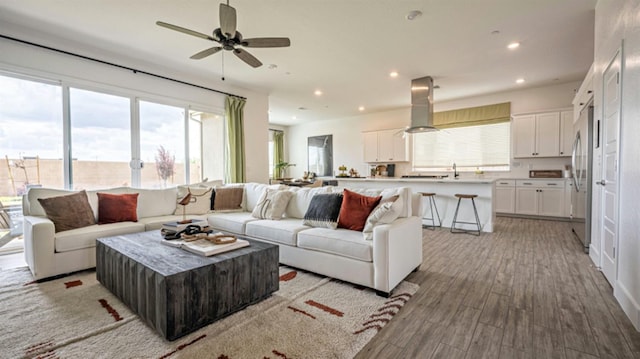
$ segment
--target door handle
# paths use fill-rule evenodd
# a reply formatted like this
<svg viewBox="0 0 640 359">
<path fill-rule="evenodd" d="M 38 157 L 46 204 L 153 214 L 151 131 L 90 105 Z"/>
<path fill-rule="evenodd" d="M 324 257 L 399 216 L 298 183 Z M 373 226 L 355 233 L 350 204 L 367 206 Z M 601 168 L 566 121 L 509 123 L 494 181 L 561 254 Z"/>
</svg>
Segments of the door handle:
<svg viewBox="0 0 640 359">
<path fill-rule="evenodd" d="M 600 181 L 596 181 L 596 185 L 606 186 L 606 180 L 604 179 Z"/>
</svg>

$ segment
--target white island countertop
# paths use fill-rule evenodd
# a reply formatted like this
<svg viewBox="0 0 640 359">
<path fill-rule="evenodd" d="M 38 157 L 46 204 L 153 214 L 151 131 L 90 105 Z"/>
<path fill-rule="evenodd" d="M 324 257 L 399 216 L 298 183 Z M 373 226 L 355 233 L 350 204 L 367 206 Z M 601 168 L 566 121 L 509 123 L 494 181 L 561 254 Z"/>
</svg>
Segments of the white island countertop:
<svg viewBox="0 0 640 359">
<path fill-rule="evenodd" d="M 367 181 L 378 182 L 397 182 L 420 183 L 463 183 L 486 184 L 493 184 L 497 179 L 491 178 L 460 178 L 456 179 L 448 178 L 415 178 L 387 177 L 375 177 L 377 178 L 365 177 L 356 178 L 348 177 L 336 177 L 335 179 L 339 181 L 352 181 L 357 182 Z"/>
</svg>

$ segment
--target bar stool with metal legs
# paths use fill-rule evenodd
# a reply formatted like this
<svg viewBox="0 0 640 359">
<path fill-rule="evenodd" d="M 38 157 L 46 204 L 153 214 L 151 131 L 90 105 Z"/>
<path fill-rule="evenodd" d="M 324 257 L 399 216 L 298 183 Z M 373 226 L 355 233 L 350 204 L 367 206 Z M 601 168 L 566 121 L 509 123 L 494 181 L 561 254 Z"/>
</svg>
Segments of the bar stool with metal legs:
<svg viewBox="0 0 640 359">
<path fill-rule="evenodd" d="M 474 198 L 478 198 L 476 194 L 454 194 L 458 199 L 457 205 L 453 219 L 450 231 L 453 233 L 468 233 L 480 236 L 481 230 L 481 226 Z M 476 222 L 470 222 L 458 221 L 457 218 L 460 205 L 462 199 L 470 199 L 473 206 L 474 213 Z M 471 224 L 477 226 L 477 230 L 469 230 L 460 228 L 456 228 L 456 224 Z"/>
<path fill-rule="evenodd" d="M 430 208 L 431 218 L 424 217 L 424 213 L 422 219 L 426 220 L 430 220 L 433 224 L 431 226 L 427 225 L 423 225 L 424 228 L 435 230 L 436 227 L 441 227 L 442 225 L 441 219 L 436 205 L 435 198 L 435 193 L 425 192 L 419 192 L 423 198 L 427 196 Z M 438 218 L 438 225 L 436 225 L 435 219 Z M 435 209 L 435 215 L 433 214 Z"/>
</svg>

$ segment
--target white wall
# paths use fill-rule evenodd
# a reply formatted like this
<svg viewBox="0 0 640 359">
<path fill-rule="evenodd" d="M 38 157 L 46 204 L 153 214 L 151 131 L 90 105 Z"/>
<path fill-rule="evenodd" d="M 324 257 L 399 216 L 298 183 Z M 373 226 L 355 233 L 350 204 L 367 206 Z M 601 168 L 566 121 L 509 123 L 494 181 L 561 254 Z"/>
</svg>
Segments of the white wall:
<svg viewBox="0 0 640 359">
<path fill-rule="evenodd" d="M 288 137 L 290 146 L 289 153 L 290 161 L 298 165 L 290 170 L 292 176 L 301 176 L 307 167 L 307 157 L 306 145 L 307 137 L 312 136 L 333 134 L 334 169 L 343 164 L 350 168 L 355 168 L 363 175 L 367 175 L 368 167 L 363 161 L 363 140 L 361 132 L 366 131 L 389 129 L 402 129 L 410 124 L 410 107 L 400 109 L 357 116 L 309 123 L 289 127 Z M 580 82 L 571 82 L 562 84 L 487 95 L 446 102 L 435 102 L 434 107 L 435 112 L 511 101 L 512 114 L 518 114 L 546 110 L 569 108 Z M 497 177 L 528 177 L 528 169 L 563 169 L 565 165 L 570 163 L 570 157 L 557 159 L 522 159 L 512 162 L 512 170 L 508 173 L 492 173 Z M 401 163 L 396 165 L 396 177 L 411 171 L 410 163 Z M 437 89 L 434 95 L 437 101 Z"/>
<path fill-rule="evenodd" d="M 119 93 L 134 92 L 151 100 L 173 98 L 207 108 L 217 109 L 223 114 L 225 96 L 217 93 L 153 77 L 66 55 L 0 38 L 0 70 L 22 73 L 63 80 L 70 84 L 97 89 L 110 89 Z M 178 73 L 172 73 L 170 69 L 151 68 L 145 63 L 126 62 L 128 59 L 117 61 L 103 56 L 99 59 L 116 62 L 126 66 L 174 78 L 246 97 L 245 116 L 246 170 L 246 180 L 264 182 L 268 180 L 268 139 L 268 95 L 230 86 L 201 78 L 190 78 Z M 44 43 L 32 34 L 25 35 L 31 42 Z M 88 53 L 80 48 L 69 48 L 64 49 L 73 52 Z M 8 34 L 21 39 L 20 32 Z"/>
<path fill-rule="evenodd" d="M 637 157 L 640 152 L 640 142 L 637 137 L 640 132 L 640 102 L 638 98 L 640 91 L 640 16 L 640 0 L 599 0 L 596 7 L 594 80 L 594 119 L 602 119 L 602 102 L 603 72 L 618 48 L 624 41 L 622 63 L 622 93 L 619 162 L 619 195 L 618 260 L 618 276 L 614 285 L 614 294 L 636 328 L 640 331 L 640 212 L 637 207 L 640 202 L 640 164 Z M 592 237 L 600 237 L 600 233 L 592 233 Z"/>
</svg>

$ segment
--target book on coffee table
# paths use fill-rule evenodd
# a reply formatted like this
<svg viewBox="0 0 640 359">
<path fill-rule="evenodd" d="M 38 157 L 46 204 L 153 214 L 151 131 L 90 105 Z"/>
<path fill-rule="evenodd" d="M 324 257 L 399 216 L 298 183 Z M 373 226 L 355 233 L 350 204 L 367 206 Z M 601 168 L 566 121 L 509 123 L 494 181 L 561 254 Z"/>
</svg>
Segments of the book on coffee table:
<svg viewBox="0 0 640 359">
<path fill-rule="evenodd" d="M 166 245 L 173 247 L 180 248 L 193 253 L 205 256 L 210 256 L 249 246 L 250 244 L 247 240 L 239 239 L 231 243 L 221 244 L 216 244 L 204 238 L 191 241 L 179 240 L 164 240 L 160 242 Z"/>
<path fill-rule="evenodd" d="M 165 229 L 170 231 L 177 232 L 184 230 L 187 226 L 192 225 L 196 225 L 201 227 L 202 228 L 208 226 L 208 222 L 205 220 L 199 220 L 195 219 L 190 223 L 184 223 L 184 224 L 177 221 L 170 222 L 164 223 L 162 225 L 162 229 Z"/>
</svg>

